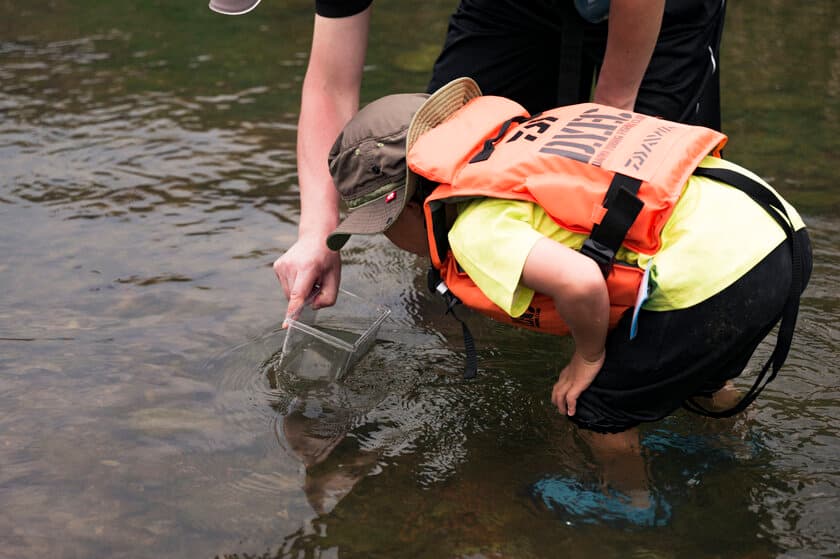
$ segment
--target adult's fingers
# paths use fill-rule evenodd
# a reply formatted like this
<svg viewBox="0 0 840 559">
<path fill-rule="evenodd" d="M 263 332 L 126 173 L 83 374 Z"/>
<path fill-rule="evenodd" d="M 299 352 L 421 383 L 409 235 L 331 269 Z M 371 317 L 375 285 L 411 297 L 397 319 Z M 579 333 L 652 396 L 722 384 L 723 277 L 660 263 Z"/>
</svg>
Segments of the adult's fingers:
<svg viewBox="0 0 840 559">
<path fill-rule="evenodd" d="M 289 299 L 285 319 L 295 318 L 303 309 L 307 298 L 316 286 L 317 275 L 311 272 L 299 272 L 295 278 L 292 286 L 289 292 Z"/>
<path fill-rule="evenodd" d="M 332 306 L 336 302 L 340 284 L 340 278 L 341 266 L 340 259 L 336 258 L 334 261 L 330 263 L 323 272 L 320 278 L 320 290 L 313 302 L 314 308 L 320 308 Z"/>
<path fill-rule="evenodd" d="M 291 272 L 287 270 L 287 269 L 283 255 L 274 261 L 273 266 L 273 270 L 284 291 L 284 294 L 287 300 L 290 298 L 290 294 L 294 277 L 290 277 Z"/>
<path fill-rule="evenodd" d="M 330 281 L 325 279 L 323 283 L 319 285 L 319 291 L 312 301 L 313 308 L 318 309 L 334 305 L 338 296 L 338 289 L 339 285 L 337 281 Z"/>
</svg>

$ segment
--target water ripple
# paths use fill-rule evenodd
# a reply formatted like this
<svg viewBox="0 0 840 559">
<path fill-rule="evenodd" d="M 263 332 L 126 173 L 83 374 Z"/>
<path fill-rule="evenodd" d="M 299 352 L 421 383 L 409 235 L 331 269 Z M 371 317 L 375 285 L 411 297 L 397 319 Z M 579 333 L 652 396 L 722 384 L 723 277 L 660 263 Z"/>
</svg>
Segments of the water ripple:
<svg viewBox="0 0 840 559">
<path fill-rule="evenodd" d="M 105 82 L 121 79 L 110 70 L 74 75 L 70 86 L 39 83 L 73 71 L 66 64 L 87 65 L 107 58 L 108 54 L 97 50 L 98 41 L 122 40 L 118 33 L 68 41 L 34 44 L 19 42 L 0 42 L 2 88 L 0 92 L 0 158 L 4 161 L 0 198 L 4 203 L 39 204 L 61 211 L 66 218 L 132 217 L 158 211 L 195 211 L 214 214 L 227 214 L 248 206 L 285 217 L 289 212 L 277 212 L 276 204 L 296 206 L 297 196 L 291 187 L 295 178 L 294 121 L 269 123 L 232 123 L 224 128 L 203 126 L 207 112 L 228 104 L 249 104 L 270 91 L 263 85 L 221 95 L 188 97 L 176 92 L 151 91 L 140 94 L 90 92 Z"/>
</svg>

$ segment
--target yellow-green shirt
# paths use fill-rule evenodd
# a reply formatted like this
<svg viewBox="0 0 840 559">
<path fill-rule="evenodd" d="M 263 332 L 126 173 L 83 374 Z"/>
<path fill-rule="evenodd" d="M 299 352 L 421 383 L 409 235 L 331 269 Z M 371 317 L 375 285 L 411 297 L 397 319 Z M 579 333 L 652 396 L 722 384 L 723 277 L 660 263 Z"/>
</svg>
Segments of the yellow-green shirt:
<svg viewBox="0 0 840 559">
<path fill-rule="evenodd" d="M 689 180 L 661 234 L 662 247 L 655 255 L 640 254 L 621 248 L 616 259 L 645 268 L 651 266 L 650 294 L 642 308 L 658 311 L 686 308 L 703 301 L 729 286 L 752 268 L 785 239 L 785 232 L 761 207 L 740 190 L 708 178 L 692 176 Z M 488 298 L 512 316 L 520 316 L 531 302 L 533 291 L 519 283 L 526 258 L 538 239 L 546 237 L 579 250 L 587 236 L 564 230 L 535 203 L 488 198 L 480 198 L 460 204 L 458 217 L 449 233 L 450 246 L 458 263 Z M 776 192 L 757 176 L 733 163 L 714 157 L 706 157 L 700 166 L 728 168 L 750 176 Z M 785 206 L 796 230 L 804 226 L 798 213 L 785 201 Z"/>
</svg>

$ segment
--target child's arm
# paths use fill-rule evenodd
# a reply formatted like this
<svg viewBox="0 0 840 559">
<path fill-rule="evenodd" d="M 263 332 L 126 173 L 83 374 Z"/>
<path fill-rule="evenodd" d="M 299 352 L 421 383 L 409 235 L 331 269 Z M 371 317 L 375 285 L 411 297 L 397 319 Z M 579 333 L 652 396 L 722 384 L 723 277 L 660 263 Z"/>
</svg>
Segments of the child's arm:
<svg viewBox="0 0 840 559">
<path fill-rule="evenodd" d="M 552 393 L 552 400 L 562 414 L 575 415 L 577 397 L 592 383 L 604 362 L 605 346 L 609 317 L 609 298 L 605 282 L 600 270 L 593 260 L 574 250 L 547 238 L 538 240 L 526 259 L 522 274 L 522 283 L 533 290 L 551 296 L 559 313 L 569 327 L 575 342 L 575 352 L 571 360 L 561 373 Z"/>
</svg>

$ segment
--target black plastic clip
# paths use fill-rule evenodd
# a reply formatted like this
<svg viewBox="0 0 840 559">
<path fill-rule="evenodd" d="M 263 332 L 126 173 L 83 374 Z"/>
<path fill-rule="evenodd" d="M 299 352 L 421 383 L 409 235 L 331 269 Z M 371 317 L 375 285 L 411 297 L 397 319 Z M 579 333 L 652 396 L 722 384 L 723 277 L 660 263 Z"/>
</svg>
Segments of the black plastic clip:
<svg viewBox="0 0 840 559">
<path fill-rule="evenodd" d="M 594 240 L 591 237 L 586 239 L 580 251 L 583 254 L 594 260 L 600 269 L 604 278 L 608 277 L 612 269 L 615 258 L 615 252 L 605 245 Z"/>
</svg>

